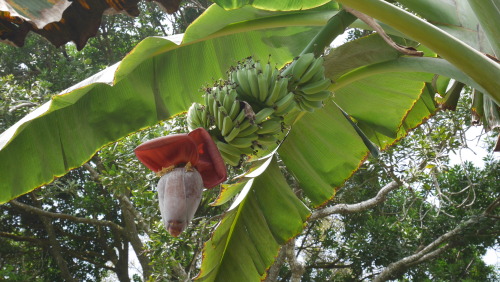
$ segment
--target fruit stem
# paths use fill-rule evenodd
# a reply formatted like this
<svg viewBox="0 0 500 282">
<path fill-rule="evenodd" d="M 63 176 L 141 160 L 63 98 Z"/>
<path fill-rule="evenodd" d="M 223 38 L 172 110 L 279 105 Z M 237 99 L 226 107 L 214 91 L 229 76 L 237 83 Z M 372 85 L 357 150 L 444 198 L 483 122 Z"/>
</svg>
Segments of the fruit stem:
<svg viewBox="0 0 500 282">
<path fill-rule="evenodd" d="M 329 46 L 332 41 L 340 34 L 344 33 L 345 29 L 357 19 L 355 16 L 344 10 L 340 10 L 337 14 L 333 16 L 311 41 L 305 48 L 300 55 L 313 52 L 316 58 L 317 57 L 323 54 L 325 47 Z"/>
</svg>

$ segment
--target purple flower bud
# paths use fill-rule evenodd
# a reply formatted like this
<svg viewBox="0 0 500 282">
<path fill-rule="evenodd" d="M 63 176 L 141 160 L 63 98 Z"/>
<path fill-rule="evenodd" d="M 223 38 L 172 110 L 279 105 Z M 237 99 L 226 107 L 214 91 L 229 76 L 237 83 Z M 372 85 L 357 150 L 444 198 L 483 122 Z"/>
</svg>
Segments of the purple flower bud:
<svg viewBox="0 0 500 282">
<path fill-rule="evenodd" d="M 171 235 L 175 237 L 179 236 L 185 229 L 192 219 L 198 207 L 201 200 L 201 195 L 203 188 L 203 181 L 199 172 L 194 168 L 188 169 L 184 167 L 180 167 L 172 170 L 161 177 L 158 183 L 157 188 L 159 200 L 160 210 L 164 226 Z"/>
</svg>

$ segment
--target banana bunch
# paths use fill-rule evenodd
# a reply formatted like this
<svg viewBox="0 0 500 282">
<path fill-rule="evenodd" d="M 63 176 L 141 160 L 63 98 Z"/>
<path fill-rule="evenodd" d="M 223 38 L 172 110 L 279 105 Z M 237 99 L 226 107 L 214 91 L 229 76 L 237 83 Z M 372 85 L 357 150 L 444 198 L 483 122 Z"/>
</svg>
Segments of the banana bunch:
<svg viewBox="0 0 500 282">
<path fill-rule="evenodd" d="M 228 84 L 220 85 L 207 89 L 204 95 L 205 101 L 205 105 L 194 103 L 188 111 L 187 118 L 188 126 L 190 130 L 200 127 L 206 128 L 214 138 L 216 144 L 222 156 L 227 163 L 233 166 L 238 166 L 243 156 L 251 154 L 257 154 L 258 150 L 277 142 L 275 135 L 281 132 L 282 128 L 281 118 L 273 116 L 275 109 L 271 107 L 266 107 L 255 113 L 250 105 L 237 99 L 239 98 L 232 84 Z"/>
<path fill-rule="evenodd" d="M 237 121 L 229 134 L 225 136 L 223 141 L 217 140 L 216 143 L 223 157 L 230 165 L 236 166 L 240 163 L 242 155 L 249 155 L 251 154 L 258 155 L 259 150 L 264 150 L 270 145 L 276 144 L 278 141 L 276 135 L 282 132 L 282 123 L 280 118 L 273 116 L 275 110 L 269 107 L 261 109 L 258 113 L 253 113 L 253 111 L 249 105 L 245 103 L 246 107 L 240 111 L 240 115 L 246 116 L 241 123 Z"/>
<path fill-rule="evenodd" d="M 238 98 L 251 104 L 259 108 L 271 107 L 275 109 L 274 116 L 283 116 L 296 107 L 293 93 L 288 92 L 289 79 L 280 75 L 280 71 L 273 67 L 268 63 L 262 66 L 259 61 L 254 61 L 250 56 L 245 62 L 241 63 L 234 69 L 230 72 L 230 81 L 234 84 L 238 94 Z"/>
<path fill-rule="evenodd" d="M 202 105 L 198 103 L 193 103 L 189 109 L 187 115 L 187 124 L 190 131 L 191 131 L 197 128 L 202 127 L 206 129 L 210 127 L 211 123 L 211 117 L 210 117 L 205 105 Z"/>
<path fill-rule="evenodd" d="M 332 82 L 324 77 L 323 57 L 317 58 L 311 53 L 299 57 L 289 65 L 279 71 L 268 63 L 264 65 L 250 57 L 229 71 L 229 80 L 217 82 L 213 87 L 205 89 L 204 98 L 204 105 L 194 103 L 188 111 L 187 121 L 190 131 L 202 126 L 210 132 L 222 156 L 227 163 L 233 166 L 239 165 L 243 157 L 251 154 L 258 155 L 260 151 L 279 142 L 276 136 L 283 131 L 284 125 L 282 121 L 284 116 L 297 107 L 302 110 L 311 112 L 323 106 L 323 100 L 331 96 L 331 92 L 327 90 Z"/>
<path fill-rule="evenodd" d="M 324 100 L 332 96 L 332 92 L 327 90 L 331 83 L 330 79 L 325 78 L 323 65 L 324 61 L 323 57 L 315 58 L 313 53 L 308 53 L 300 56 L 290 64 L 284 72 L 286 74 L 290 74 L 290 81 L 289 90 L 295 94 L 295 100 L 299 108 L 303 111 L 313 112 L 314 110 L 323 107 L 323 100 Z"/>
</svg>

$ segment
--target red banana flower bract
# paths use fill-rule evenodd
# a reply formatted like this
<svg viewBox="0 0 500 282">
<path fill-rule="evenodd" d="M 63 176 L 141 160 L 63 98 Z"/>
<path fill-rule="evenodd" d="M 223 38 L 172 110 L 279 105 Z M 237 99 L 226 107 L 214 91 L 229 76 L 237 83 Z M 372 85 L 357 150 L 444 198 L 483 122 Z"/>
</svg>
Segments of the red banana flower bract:
<svg viewBox="0 0 500 282">
<path fill-rule="evenodd" d="M 203 187 L 210 189 L 225 181 L 227 177 L 226 167 L 216 145 L 206 130 L 202 128 L 198 128 L 187 134 L 178 134 L 152 139 L 140 145 L 134 150 L 137 157 L 143 164 L 161 176 L 157 187 L 162 218 L 165 227 L 171 235 L 177 237 L 187 226 L 192 219 L 200 202 Z"/>
</svg>

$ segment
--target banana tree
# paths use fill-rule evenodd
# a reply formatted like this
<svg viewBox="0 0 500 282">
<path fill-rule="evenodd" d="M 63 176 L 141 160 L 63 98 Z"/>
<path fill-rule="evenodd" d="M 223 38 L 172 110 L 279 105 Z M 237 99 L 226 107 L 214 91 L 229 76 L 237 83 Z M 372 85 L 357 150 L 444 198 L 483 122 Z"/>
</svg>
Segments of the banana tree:
<svg viewBox="0 0 500 282">
<path fill-rule="evenodd" d="M 370 154 L 388 147 L 435 113 L 438 103 L 446 103 L 448 96 L 461 91 L 446 90 L 452 79 L 474 88 L 479 94 L 473 109 L 492 128 L 498 125 L 498 105 L 500 101 L 500 66 L 494 59 L 500 52 L 498 44 L 500 20 L 497 0 L 477 1 L 399 1 L 399 6 L 380 0 L 336 1 L 218 1 L 193 23 L 183 35 L 147 38 L 136 46 L 122 61 L 53 97 L 51 101 L 31 113 L 0 135 L 0 202 L 5 202 L 45 184 L 88 161 L 100 148 L 125 136 L 187 111 L 193 104 L 208 105 L 200 89 L 218 78 L 231 81 L 230 69 L 235 70 L 250 55 L 255 62 L 268 63 L 285 73 L 297 62 L 296 57 L 308 53 L 319 54 L 337 36 L 350 27 L 371 28 L 343 9 L 341 4 L 377 19 L 385 31 L 397 41 L 413 46 L 424 53 L 424 57 L 409 57 L 392 48 L 376 34 L 343 44 L 324 55 L 324 76 L 334 82 L 327 89 L 335 93 L 310 112 L 295 110 L 282 118 L 287 127 L 275 135 L 277 143 L 258 153 L 264 158 L 252 158 L 253 152 L 244 153 L 252 163 L 248 173 L 223 185 L 217 204 L 222 204 L 237 196 L 205 247 L 199 280 L 231 281 L 236 279 L 257 280 L 264 278 L 281 245 L 300 233 L 307 221 L 311 209 L 320 206 L 334 197 L 336 192 Z M 304 196 L 299 200 L 280 170 L 278 158 L 295 178 Z M 422 19 L 402 10 L 401 5 L 419 15 Z M 437 102 L 434 97 L 436 93 L 445 97 Z"/>
</svg>

